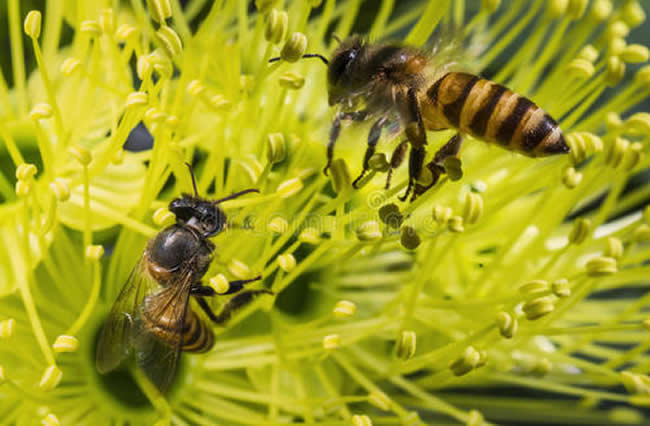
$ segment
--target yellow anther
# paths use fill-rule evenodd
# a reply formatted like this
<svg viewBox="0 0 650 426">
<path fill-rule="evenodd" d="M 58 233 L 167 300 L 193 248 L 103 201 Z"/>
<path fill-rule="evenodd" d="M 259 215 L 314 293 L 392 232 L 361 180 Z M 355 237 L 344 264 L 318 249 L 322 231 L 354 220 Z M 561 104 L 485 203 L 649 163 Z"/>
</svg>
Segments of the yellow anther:
<svg viewBox="0 0 650 426">
<path fill-rule="evenodd" d="M 573 244 L 578 245 L 582 243 L 590 235 L 591 229 L 591 220 L 584 218 L 579 218 L 575 220 L 572 228 L 568 236 L 569 244 Z"/>
<path fill-rule="evenodd" d="M 646 330 L 650 330 L 650 318 L 646 318 L 646 319 L 642 321 L 642 325 Z"/>
<path fill-rule="evenodd" d="M 468 346 L 465 350 L 462 355 L 450 364 L 450 368 L 454 375 L 459 376 L 465 375 L 474 369 L 478 364 L 481 359 L 481 356 L 479 352 L 471 346 Z"/>
<path fill-rule="evenodd" d="M 89 36 L 93 37 L 97 37 L 101 35 L 102 29 L 100 25 L 97 21 L 93 20 L 86 20 L 80 23 L 80 32 Z"/>
<path fill-rule="evenodd" d="M 335 159 L 331 164 L 330 169 L 330 173 L 334 190 L 337 194 L 342 192 L 342 191 L 350 188 L 351 184 L 351 180 L 349 171 L 347 165 L 343 159 Z"/>
<path fill-rule="evenodd" d="M 354 315 L 356 311 L 356 306 L 353 302 L 345 300 L 339 300 L 335 305 L 333 312 L 336 318 L 342 318 L 349 317 Z"/>
<path fill-rule="evenodd" d="M 467 418 L 466 425 L 469 426 L 482 426 L 484 423 L 484 418 L 482 414 L 478 411 L 476 410 L 470 410 L 470 411 Z"/>
<path fill-rule="evenodd" d="M 384 411 L 389 411 L 391 407 L 392 402 L 388 395 L 383 392 L 379 391 L 372 391 L 368 396 L 368 402 L 372 405 Z"/>
<path fill-rule="evenodd" d="M 113 34 L 115 27 L 115 19 L 114 14 L 112 8 L 104 8 L 101 12 L 99 19 L 99 24 L 103 32 L 107 34 Z"/>
<path fill-rule="evenodd" d="M 610 257 L 604 256 L 600 256 L 594 258 L 590 260 L 586 263 L 586 271 L 589 276 L 596 277 L 609 275 L 613 274 L 617 272 L 617 264 L 616 259 Z"/>
<path fill-rule="evenodd" d="M 85 253 L 86 257 L 91 260 L 98 260 L 103 256 L 104 252 L 104 247 L 101 245 L 88 245 L 86 248 Z"/>
<path fill-rule="evenodd" d="M 61 424 L 59 420 L 54 414 L 50 413 L 49 412 L 41 421 L 41 425 L 44 426 L 58 426 Z"/>
<path fill-rule="evenodd" d="M 393 203 L 389 203 L 381 207 L 378 212 L 380 220 L 389 227 L 394 229 L 398 229 L 402 225 L 404 218 L 397 205 Z"/>
<path fill-rule="evenodd" d="M 284 61 L 291 62 L 296 62 L 297 60 L 301 59 L 306 50 L 308 41 L 306 36 L 299 32 L 293 32 L 289 37 L 285 43 L 281 51 L 281 57 Z"/>
<path fill-rule="evenodd" d="M 402 246 L 408 250 L 413 250 L 417 248 L 421 243 L 421 239 L 414 228 L 410 226 L 403 226 L 400 231 L 400 242 Z"/>
<path fill-rule="evenodd" d="M 47 103 L 37 103 L 32 109 L 29 114 L 30 119 L 35 120 L 45 119 L 50 118 L 53 114 L 53 109 L 51 105 Z"/>
<path fill-rule="evenodd" d="M 577 57 L 579 59 L 585 60 L 591 63 L 593 63 L 599 56 L 599 52 L 593 45 L 589 44 L 583 47 L 578 54 Z"/>
<path fill-rule="evenodd" d="M 267 159 L 271 164 L 275 164 L 280 162 L 284 160 L 286 156 L 286 144 L 284 136 L 282 133 L 272 133 L 267 135 Z"/>
<path fill-rule="evenodd" d="M 443 167 L 448 177 L 451 181 L 457 181 L 461 179 L 463 175 L 462 166 L 461 160 L 456 157 L 447 157 L 443 162 Z M 425 170 L 430 171 L 427 167 Z"/>
<path fill-rule="evenodd" d="M 320 242 L 320 233 L 317 229 L 312 227 L 309 227 L 302 230 L 298 237 L 299 242 L 316 245 Z"/>
<path fill-rule="evenodd" d="M 288 231 L 290 226 L 287 220 L 281 217 L 275 217 L 268 223 L 267 229 L 272 232 L 280 234 L 284 233 Z"/>
<path fill-rule="evenodd" d="M 622 16 L 627 25 L 632 28 L 636 27 L 640 25 L 645 21 L 646 17 L 645 11 L 641 6 L 638 1 L 634 0 L 629 0 L 624 3 L 621 12 L 622 12 Z"/>
<path fill-rule="evenodd" d="M 562 182 L 567 188 L 572 189 L 578 186 L 582 180 L 583 176 L 582 173 L 578 172 L 574 167 L 567 167 L 564 172 L 562 178 Z"/>
<path fill-rule="evenodd" d="M 279 77 L 279 82 L 280 86 L 288 89 L 297 90 L 303 87 L 305 82 L 305 78 L 301 74 L 294 72 L 286 72 Z"/>
<path fill-rule="evenodd" d="M 620 127 L 623 123 L 623 121 L 618 113 L 613 111 L 611 111 L 606 114 L 605 123 L 606 126 L 608 130 L 614 130 L 620 128 Z"/>
<path fill-rule="evenodd" d="M 607 413 L 607 420 L 612 424 L 626 425 L 641 424 L 646 420 L 642 410 L 635 409 L 631 407 L 618 406 L 610 409 Z"/>
<path fill-rule="evenodd" d="M 282 198 L 288 198 L 298 193 L 303 189 L 304 185 L 301 179 L 296 177 L 296 178 L 289 179 L 279 184 L 275 192 Z"/>
<path fill-rule="evenodd" d="M 532 321 L 540 318 L 548 314 L 554 310 L 555 306 L 555 296 L 544 296 L 528 301 L 522 306 L 522 310 L 526 316 L 527 319 Z"/>
<path fill-rule="evenodd" d="M 287 31 L 288 25 L 288 16 L 286 12 L 272 9 L 266 18 L 265 39 L 272 44 L 277 44 L 283 40 Z"/>
<path fill-rule="evenodd" d="M 180 122 L 179 118 L 175 115 L 168 115 L 165 121 L 165 125 L 169 128 L 173 130 L 177 128 L 180 123 Z"/>
<path fill-rule="evenodd" d="M 21 198 L 26 196 L 30 193 L 32 188 L 32 184 L 31 181 L 26 181 L 20 180 L 16 182 L 15 189 L 16 194 Z"/>
<path fill-rule="evenodd" d="M 482 367 L 487 364 L 488 356 L 488 355 L 486 350 L 480 350 L 479 352 L 480 358 L 479 356 L 479 360 L 475 368 L 479 368 Z"/>
<path fill-rule="evenodd" d="M 642 374 L 638 374 L 627 371 L 623 371 L 621 374 L 621 381 L 628 392 L 632 394 L 642 394 L 646 395 L 650 394 L 650 378 L 646 375 Z"/>
<path fill-rule="evenodd" d="M 144 80 L 150 77 L 150 76 L 153 71 L 153 64 L 151 63 L 149 55 L 142 55 L 138 57 L 136 67 L 136 71 L 139 79 Z"/>
<path fill-rule="evenodd" d="M 30 163 L 21 163 L 16 169 L 15 175 L 17 180 L 28 180 L 32 178 L 36 175 L 37 171 L 36 166 Z"/>
<path fill-rule="evenodd" d="M 641 113 L 636 113 L 629 117 L 625 122 L 626 130 L 635 135 L 639 135 L 641 136 L 650 133 L 650 113 L 640 112 Z"/>
<path fill-rule="evenodd" d="M 649 58 L 650 54 L 648 49 L 646 46 L 639 44 L 633 44 L 625 47 L 623 51 L 620 56 L 625 62 L 630 63 L 638 63 L 647 62 Z"/>
<path fill-rule="evenodd" d="M 155 72 L 162 78 L 171 78 L 173 71 L 173 66 L 172 62 L 168 56 L 163 49 L 156 49 L 149 55 L 149 59 L 153 66 Z"/>
<path fill-rule="evenodd" d="M 630 171 L 634 169 L 641 161 L 644 155 L 643 149 L 643 145 L 639 142 L 634 142 L 628 146 L 625 152 L 622 164 L 625 170 Z"/>
<path fill-rule="evenodd" d="M 481 0 L 481 4 L 483 9 L 487 11 L 488 13 L 492 13 L 496 11 L 499 7 L 501 2 L 501 0 Z"/>
<path fill-rule="evenodd" d="M 624 38 L 628 35 L 630 30 L 627 24 L 620 20 L 615 20 L 610 23 L 607 29 L 607 35 L 609 39 L 614 38 Z"/>
<path fill-rule="evenodd" d="M 606 156 L 605 163 L 609 165 L 614 168 L 618 167 L 621 163 L 627 150 L 630 142 L 626 139 L 621 137 L 617 137 L 612 145 L 611 144 Z"/>
<path fill-rule="evenodd" d="M 448 224 L 448 229 L 452 232 L 456 233 L 460 233 L 464 231 L 464 229 L 463 218 L 459 216 L 454 216 L 449 219 Z"/>
<path fill-rule="evenodd" d="M 352 423 L 353 426 L 372 426 L 372 422 L 369 416 L 365 415 L 353 415 L 351 419 Z"/>
<path fill-rule="evenodd" d="M 435 205 L 433 209 L 433 220 L 437 222 L 440 225 L 446 225 L 452 217 L 453 213 L 452 209 L 450 207 L 438 205 Z"/>
<path fill-rule="evenodd" d="M 172 17 L 172 11 L 171 2 L 168 0 L 147 0 L 147 4 L 151 17 L 155 22 L 160 23 L 164 23 L 168 19 Z"/>
<path fill-rule="evenodd" d="M 289 254 L 283 254 L 278 256 L 277 259 L 278 265 L 283 271 L 287 272 L 291 272 L 296 266 L 296 260 L 293 254 L 287 253 Z"/>
<path fill-rule="evenodd" d="M 135 38 L 139 33 L 137 27 L 130 25 L 126 24 L 122 24 L 117 28 L 116 35 L 118 41 L 124 42 L 131 38 Z"/>
<path fill-rule="evenodd" d="M 41 30 L 41 15 L 40 11 L 32 10 L 27 15 L 24 21 L 24 30 L 25 34 L 35 39 L 39 38 Z"/>
<path fill-rule="evenodd" d="M 125 154 L 125 152 L 123 148 L 121 148 L 116 151 L 111 160 L 111 163 L 115 165 L 119 165 L 123 163 Z"/>
<path fill-rule="evenodd" d="M 53 345 L 54 351 L 58 353 L 65 352 L 76 352 L 79 346 L 79 342 L 77 338 L 73 336 L 65 335 L 59 335 L 56 339 Z"/>
<path fill-rule="evenodd" d="M 608 46 L 608 54 L 612 56 L 617 56 L 624 52 L 627 46 L 625 39 L 616 37 L 618 38 L 613 38 L 609 41 Z"/>
<path fill-rule="evenodd" d="M 340 336 L 337 334 L 332 334 L 325 336 L 322 341 L 323 348 L 327 350 L 333 350 L 338 348 L 340 344 Z"/>
<path fill-rule="evenodd" d="M 209 279 L 209 283 L 216 293 L 220 294 L 224 294 L 230 289 L 230 285 L 228 279 L 222 274 L 217 274 L 217 275 Z"/>
<path fill-rule="evenodd" d="M 62 63 L 60 67 L 60 71 L 63 75 L 68 76 L 72 75 L 75 71 L 79 69 L 81 65 L 81 63 L 78 59 L 74 58 L 66 58 Z"/>
<path fill-rule="evenodd" d="M 569 285 L 568 280 L 564 279 L 558 279 L 552 283 L 552 290 L 555 295 L 559 298 L 564 298 L 570 296 L 571 292 Z"/>
<path fill-rule="evenodd" d="M 383 153 L 376 153 L 371 156 L 368 162 L 369 169 L 379 172 L 386 172 L 389 170 L 390 166 L 387 159 L 386 155 Z"/>
<path fill-rule="evenodd" d="M 172 28 L 165 25 L 162 25 L 160 29 L 156 33 L 157 40 L 159 41 L 166 52 L 169 56 L 173 58 L 179 55 L 182 51 L 183 47 L 182 42 L 179 36 Z"/>
<path fill-rule="evenodd" d="M 11 318 L 0 321 L 0 338 L 7 338 L 12 336 L 14 332 L 15 328 L 15 319 Z"/>
<path fill-rule="evenodd" d="M 224 96 L 220 94 L 218 94 L 211 96 L 208 100 L 208 105 L 213 109 L 218 111 L 228 107 L 231 105 L 231 102 L 227 100 Z"/>
<path fill-rule="evenodd" d="M 569 0 L 569 5 L 567 11 L 567 15 L 572 19 L 578 19 L 582 17 L 586 9 L 588 4 L 588 0 Z"/>
<path fill-rule="evenodd" d="M 176 221 L 175 215 L 166 207 L 162 207 L 157 209 L 154 213 L 152 217 L 155 224 L 160 227 L 164 226 L 168 226 Z"/>
<path fill-rule="evenodd" d="M 363 223 L 358 227 L 356 231 L 357 237 L 360 241 L 365 242 L 376 241 L 382 238 L 382 234 L 379 223 L 375 221 L 368 221 Z"/>
<path fill-rule="evenodd" d="M 465 197 L 465 201 L 463 213 L 463 219 L 465 223 L 472 224 L 476 223 L 483 213 L 484 205 L 482 196 L 478 193 L 468 192 Z"/>
<path fill-rule="evenodd" d="M 626 67 L 624 62 L 617 56 L 610 56 L 607 61 L 606 74 L 606 81 L 609 86 L 613 86 L 619 83 L 623 78 L 625 73 Z"/>
<path fill-rule="evenodd" d="M 148 95 L 146 92 L 142 92 L 138 91 L 139 92 L 133 92 L 128 95 L 125 104 L 125 108 L 137 107 L 145 106 L 148 102 Z"/>
<path fill-rule="evenodd" d="M 533 280 L 526 283 L 519 287 L 520 293 L 524 295 L 531 295 L 537 293 L 549 291 L 550 287 L 548 281 L 544 280 Z"/>
<path fill-rule="evenodd" d="M 568 64 L 567 69 L 569 75 L 574 78 L 579 79 L 586 79 L 590 77 L 594 74 L 595 70 L 594 66 L 589 60 L 583 59 L 578 58 L 573 60 Z"/>
<path fill-rule="evenodd" d="M 0 384 L 4 383 L 6 380 L 6 376 L 4 367 L 1 364 L 0 367 Z"/>
<path fill-rule="evenodd" d="M 165 112 L 160 110 L 159 109 L 155 107 L 151 107 L 146 110 L 144 114 L 143 119 L 148 123 L 154 123 L 158 122 L 163 121 L 165 120 L 167 116 Z"/>
<path fill-rule="evenodd" d="M 610 15 L 613 9 L 613 5 L 611 0 L 596 0 L 593 5 L 591 11 L 591 15 L 596 22 L 601 22 L 607 19 Z"/>
<path fill-rule="evenodd" d="M 244 263 L 238 260 L 233 258 L 228 265 L 228 269 L 232 275 L 239 279 L 245 279 L 251 276 L 250 272 L 250 268 Z"/>
<path fill-rule="evenodd" d="M 200 95 L 205 91 L 205 87 L 201 81 L 199 80 L 193 80 L 188 84 L 187 89 L 189 93 L 195 96 L 199 96 Z"/>
<path fill-rule="evenodd" d="M 68 185 L 66 181 L 62 178 L 55 178 L 55 180 L 49 184 L 50 189 L 55 196 L 58 202 L 62 202 L 67 201 L 70 196 L 70 190 Z"/>
<path fill-rule="evenodd" d="M 42 376 L 39 384 L 39 388 L 43 391 L 48 391 L 54 389 L 60 382 L 62 378 L 62 371 L 55 365 L 49 365 L 45 370 Z"/>
<path fill-rule="evenodd" d="M 68 152 L 77 159 L 81 165 L 86 166 L 92 161 L 92 155 L 88 149 L 79 145 L 73 145 L 68 148 Z"/>
<path fill-rule="evenodd" d="M 415 332 L 410 330 L 406 330 L 401 333 L 399 341 L 397 342 L 396 353 L 397 357 L 403 360 L 407 360 L 413 357 L 416 351 L 417 343 L 417 336 Z"/>
<path fill-rule="evenodd" d="M 639 242 L 645 242 L 650 240 L 650 226 L 646 224 L 641 224 L 635 228 L 633 232 L 633 236 L 632 237 L 634 241 Z"/>
<path fill-rule="evenodd" d="M 619 238 L 613 237 L 609 237 L 606 243 L 606 247 L 604 253 L 606 256 L 611 257 L 618 260 L 622 257 L 624 248 L 622 242 Z"/>
<path fill-rule="evenodd" d="M 496 316 L 496 323 L 500 333 L 504 337 L 510 339 L 515 335 L 518 329 L 518 321 L 514 316 L 507 312 L 501 311 Z"/>
</svg>

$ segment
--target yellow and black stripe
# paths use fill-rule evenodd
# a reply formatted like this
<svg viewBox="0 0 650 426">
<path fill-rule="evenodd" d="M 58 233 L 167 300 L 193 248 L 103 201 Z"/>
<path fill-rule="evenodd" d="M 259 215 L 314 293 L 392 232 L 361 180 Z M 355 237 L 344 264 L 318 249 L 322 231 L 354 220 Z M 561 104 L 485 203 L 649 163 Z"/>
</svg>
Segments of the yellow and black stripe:
<svg viewBox="0 0 650 426">
<path fill-rule="evenodd" d="M 456 72 L 449 72 L 436 81 L 426 92 L 424 114 L 436 114 L 430 121 L 439 123 L 441 117 L 446 125 L 488 142 L 496 143 L 506 149 L 516 151 L 531 157 L 547 156 L 569 152 L 569 148 L 556 121 L 528 99 L 515 93 L 503 86 L 471 74 Z"/>
<path fill-rule="evenodd" d="M 213 346 L 215 341 L 212 329 L 195 314 L 189 307 L 186 316 L 183 331 L 182 351 L 202 353 L 210 350 Z"/>
</svg>

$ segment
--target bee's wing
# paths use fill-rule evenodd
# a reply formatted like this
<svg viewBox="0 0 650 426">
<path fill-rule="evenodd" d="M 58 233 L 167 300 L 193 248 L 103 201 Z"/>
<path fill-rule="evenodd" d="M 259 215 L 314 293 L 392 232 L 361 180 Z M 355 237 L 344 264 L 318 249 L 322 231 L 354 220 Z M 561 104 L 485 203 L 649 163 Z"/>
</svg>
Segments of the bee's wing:
<svg viewBox="0 0 650 426">
<path fill-rule="evenodd" d="M 98 342 L 96 354 L 96 365 L 99 372 L 106 373 L 116 368 L 129 353 L 131 348 L 131 335 L 133 331 L 137 310 L 146 296 L 159 288 L 158 283 L 145 271 L 147 251 L 145 253 L 132 271 L 115 302 L 106 320 Z"/>
<path fill-rule="evenodd" d="M 162 393 L 166 391 L 175 375 L 177 362 L 182 348 L 183 332 L 186 314 L 188 307 L 190 291 L 193 280 L 193 273 L 189 267 L 178 273 L 178 280 L 159 291 L 146 297 L 144 302 L 140 307 L 134 330 L 132 343 L 135 353 L 137 366 L 142 369 L 149 379 Z M 164 333 L 165 339 L 161 338 L 151 330 L 152 325 L 156 325 L 158 333 Z"/>
</svg>

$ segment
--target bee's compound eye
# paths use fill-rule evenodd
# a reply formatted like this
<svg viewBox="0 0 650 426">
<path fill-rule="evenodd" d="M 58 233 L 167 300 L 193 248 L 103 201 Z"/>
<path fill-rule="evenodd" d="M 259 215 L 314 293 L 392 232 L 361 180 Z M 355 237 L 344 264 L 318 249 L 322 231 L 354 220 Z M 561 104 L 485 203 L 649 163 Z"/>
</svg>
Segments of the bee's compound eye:
<svg viewBox="0 0 650 426">
<path fill-rule="evenodd" d="M 349 49 L 342 52 L 335 56 L 330 65 L 328 75 L 328 79 L 330 84 L 335 85 L 339 82 L 345 73 L 350 63 L 356 59 L 357 53 L 357 49 Z"/>
</svg>

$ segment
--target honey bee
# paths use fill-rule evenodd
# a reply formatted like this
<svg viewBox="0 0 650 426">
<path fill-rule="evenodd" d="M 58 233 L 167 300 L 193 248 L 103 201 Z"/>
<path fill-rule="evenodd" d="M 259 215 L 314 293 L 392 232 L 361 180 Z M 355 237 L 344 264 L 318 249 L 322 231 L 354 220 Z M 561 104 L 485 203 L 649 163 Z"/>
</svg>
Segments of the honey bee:
<svg viewBox="0 0 650 426">
<path fill-rule="evenodd" d="M 163 394 L 168 388 L 175 374 L 177 362 L 181 351 L 202 353 L 211 349 L 215 340 L 213 331 L 189 305 L 190 295 L 194 297 L 199 306 L 215 324 L 224 324 L 238 308 L 246 304 L 259 294 L 273 294 L 267 290 L 242 290 L 245 284 L 262 279 L 258 276 L 252 279 L 232 281 L 226 294 L 238 293 L 216 315 L 204 298 L 218 294 L 212 288 L 201 284 L 201 279 L 208 269 L 215 246 L 208 239 L 223 231 L 227 224 L 226 216 L 219 203 L 259 190 L 248 189 L 217 200 L 208 200 L 198 196 L 194 176 L 190 166 L 194 195 L 184 194 L 170 202 L 169 208 L 176 216 L 176 223 L 164 229 L 150 240 L 141 258 L 134 268 L 116 300 L 106 320 L 97 345 L 96 364 L 98 371 L 103 374 L 115 369 L 132 351 L 135 355 L 136 364 Z"/>
<path fill-rule="evenodd" d="M 383 129 L 395 123 L 404 129 L 406 139 L 399 144 L 391 156 L 386 187 L 388 188 L 392 171 L 402 163 L 410 144 L 408 186 L 401 200 L 405 201 L 413 189 L 411 201 L 435 184 L 445 170 L 443 164 L 446 159 L 458 156 L 464 134 L 530 157 L 539 157 L 568 153 L 569 148 L 556 121 L 530 100 L 494 82 L 469 73 L 450 71 L 451 64 L 436 65 L 434 58 L 435 53 L 407 45 L 384 43 L 368 43 L 355 35 L 342 41 L 329 60 L 319 54 L 307 54 L 302 57 L 321 59 L 327 66 L 328 94 L 330 106 L 340 106 L 331 128 L 327 150 L 327 164 L 324 170 L 326 175 L 334 156 L 334 147 L 340 133 L 342 121 L 362 121 L 371 119 L 373 123 L 368 135 L 367 146 L 362 165 L 363 170 L 353 184 L 355 188 L 369 169 L 369 162 Z M 427 130 L 437 131 L 456 128 L 457 133 L 437 151 L 432 160 L 425 165 Z M 431 173 L 431 179 L 425 184 L 417 183 L 425 166 Z"/>
</svg>

